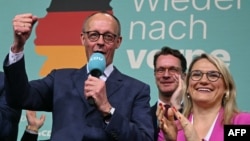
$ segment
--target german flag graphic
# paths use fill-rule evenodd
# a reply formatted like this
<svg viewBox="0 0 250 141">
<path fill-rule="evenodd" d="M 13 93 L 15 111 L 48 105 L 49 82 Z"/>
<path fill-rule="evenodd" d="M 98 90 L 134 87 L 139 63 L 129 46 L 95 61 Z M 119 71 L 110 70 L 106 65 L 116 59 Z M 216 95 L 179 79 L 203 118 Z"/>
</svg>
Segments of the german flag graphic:
<svg viewBox="0 0 250 141">
<path fill-rule="evenodd" d="M 36 29 L 36 37 L 35 42 L 36 50 L 37 54 L 47 57 L 40 71 L 40 75 L 43 76 L 47 75 L 52 69 L 63 68 L 79 68 L 83 66 L 87 62 L 84 47 L 81 43 L 80 36 L 82 29 L 83 23 L 86 17 L 95 12 L 100 11 L 107 11 L 112 13 L 112 9 L 110 6 L 110 0 L 52 0 L 50 5 L 47 9 L 47 14 L 44 18 L 39 18 L 38 23 Z"/>
</svg>

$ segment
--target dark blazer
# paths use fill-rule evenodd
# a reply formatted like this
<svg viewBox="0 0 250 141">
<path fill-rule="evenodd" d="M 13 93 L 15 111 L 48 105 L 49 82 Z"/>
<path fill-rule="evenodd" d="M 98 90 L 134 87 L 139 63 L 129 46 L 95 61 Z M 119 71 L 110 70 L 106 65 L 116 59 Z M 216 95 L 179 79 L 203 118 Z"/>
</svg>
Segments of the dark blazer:
<svg viewBox="0 0 250 141">
<path fill-rule="evenodd" d="M 157 101 L 151 108 L 151 113 L 153 122 L 154 132 L 154 141 L 157 141 L 158 137 L 158 134 L 160 130 L 157 123 L 157 118 L 156 114 L 157 106 Z"/>
<path fill-rule="evenodd" d="M 16 141 L 17 139 L 18 129 L 18 125 L 21 114 L 21 109 L 14 109 L 9 106 L 6 101 L 4 86 L 4 73 L 2 72 L 0 72 L 0 141 Z"/>
<path fill-rule="evenodd" d="M 38 137 L 38 134 L 32 134 L 28 132 L 25 130 L 23 135 L 21 139 L 21 141 L 37 141 Z M 48 140 L 38 140 L 41 141 L 50 141 Z"/>
<path fill-rule="evenodd" d="M 38 134 L 32 134 L 28 132 L 25 130 L 23 135 L 20 141 L 37 141 L 38 137 Z"/>
<path fill-rule="evenodd" d="M 93 106 L 89 105 L 84 95 L 84 83 L 87 78 L 86 64 L 82 69 L 66 69 L 54 70 L 44 78 L 29 82 L 25 71 L 24 58 L 21 59 L 21 60 L 9 66 L 5 66 L 4 69 L 6 76 L 7 86 L 7 90 L 9 93 L 7 100 L 14 106 L 20 106 L 25 109 L 40 111 L 48 111 L 52 112 L 53 120 L 51 139 L 51 141 L 112 141 L 116 140 L 123 141 L 153 141 L 153 129 L 152 118 L 150 114 L 150 87 L 146 84 L 121 73 L 115 68 L 106 81 L 107 97 L 112 106 L 116 109 L 108 125 L 104 123 L 102 114 Z M 5 64 L 8 59 L 8 55 L 5 60 Z"/>
</svg>

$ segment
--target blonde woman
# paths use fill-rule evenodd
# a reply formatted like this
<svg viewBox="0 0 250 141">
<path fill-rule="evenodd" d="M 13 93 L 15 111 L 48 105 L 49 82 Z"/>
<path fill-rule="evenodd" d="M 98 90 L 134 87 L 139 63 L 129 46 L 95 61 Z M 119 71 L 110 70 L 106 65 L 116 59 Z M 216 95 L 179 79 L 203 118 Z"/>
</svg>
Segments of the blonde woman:
<svg viewBox="0 0 250 141">
<path fill-rule="evenodd" d="M 163 115 L 165 111 L 164 107 L 160 108 L 157 112 L 157 116 L 160 123 L 160 128 L 162 128 L 165 134 L 165 137 L 169 138 L 169 140 L 188 141 L 224 141 L 224 124 L 250 124 L 250 113 L 242 112 L 241 113 L 237 107 L 236 98 L 236 87 L 233 78 L 230 73 L 228 67 L 219 59 L 211 55 L 202 54 L 194 59 L 190 65 L 187 75 L 186 82 L 187 86 L 186 93 L 184 96 L 184 104 L 183 115 L 173 108 L 168 110 L 170 117 L 166 118 Z M 170 124 L 174 122 L 171 117 L 171 116 L 175 115 L 179 120 L 176 124 Z M 175 125 L 174 131 L 172 125 Z"/>
</svg>

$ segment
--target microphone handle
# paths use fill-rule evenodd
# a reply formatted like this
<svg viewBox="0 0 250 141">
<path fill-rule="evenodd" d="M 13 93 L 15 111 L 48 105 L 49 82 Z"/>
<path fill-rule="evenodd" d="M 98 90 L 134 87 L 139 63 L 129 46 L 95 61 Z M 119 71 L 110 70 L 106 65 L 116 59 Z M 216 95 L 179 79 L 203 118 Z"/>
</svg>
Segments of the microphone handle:
<svg viewBox="0 0 250 141">
<path fill-rule="evenodd" d="M 102 72 L 98 69 L 93 69 L 90 73 L 91 75 L 97 78 L 99 78 L 102 74 Z M 95 101 L 93 97 L 88 97 L 87 100 L 88 102 L 91 106 L 95 106 Z"/>
<path fill-rule="evenodd" d="M 95 101 L 93 97 L 88 97 L 90 98 L 87 98 L 88 103 L 92 106 L 95 106 Z"/>
</svg>

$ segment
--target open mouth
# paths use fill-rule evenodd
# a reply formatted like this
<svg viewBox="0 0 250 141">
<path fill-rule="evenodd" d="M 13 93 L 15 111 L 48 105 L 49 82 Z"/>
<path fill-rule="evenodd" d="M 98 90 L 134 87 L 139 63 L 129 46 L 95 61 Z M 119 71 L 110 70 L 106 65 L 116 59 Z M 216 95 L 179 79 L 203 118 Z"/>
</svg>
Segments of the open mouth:
<svg viewBox="0 0 250 141">
<path fill-rule="evenodd" d="M 94 51 L 94 53 L 98 53 L 105 54 L 104 52 L 100 51 Z"/>
<path fill-rule="evenodd" d="M 212 90 L 208 88 L 199 88 L 195 90 L 198 90 L 196 91 L 205 92 L 211 92 Z"/>
</svg>

